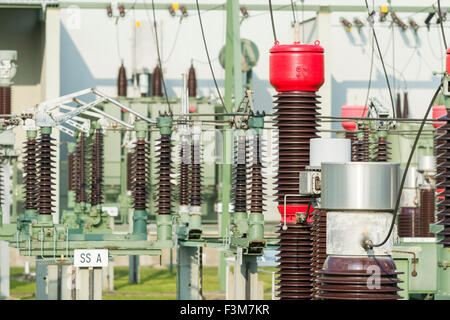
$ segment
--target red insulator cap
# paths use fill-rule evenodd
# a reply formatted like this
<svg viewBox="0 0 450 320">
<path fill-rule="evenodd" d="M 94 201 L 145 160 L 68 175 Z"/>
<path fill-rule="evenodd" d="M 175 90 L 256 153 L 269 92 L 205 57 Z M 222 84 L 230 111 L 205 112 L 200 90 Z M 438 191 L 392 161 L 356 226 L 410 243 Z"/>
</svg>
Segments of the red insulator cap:
<svg viewBox="0 0 450 320">
<path fill-rule="evenodd" d="M 306 213 L 308 209 L 308 205 L 286 205 L 286 223 L 296 223 L 296 214 L 299 213 Z M 284 215 L 285 206 L 283 205 L 278 205 L 278 209 L 281 216 L 281 222 L 284 223 L 284 219 L 285 213 Z M 311 223 L 313 218 L 309 215 L 314 212 L 314 210 L 313 206 L 310 206 L 308 214 L 307 223 Z"/>
<path fill-rule="evenodd" d="M 368 107 L 367 106 L 347 105 L 343 105 L 341 111 L 341 117 L 350 117 L 361 118 L 366 116 L 368 111 Z M 341 123 L 344 129 L 347 130 L 352 131 L 356 130 L 356 121 L 342 121 Z"/>
<path fill-rule="evenodd" d="M 432 111 L 432 115 L 433 119 L 438 119 L 447 115 L 447 111 L 445 105 L 434 105 Z M 438 128 L 444 125 L 445 125 L 446 121 L 441 121 L 437 122 L 433 122 L 433 126 L 436 128 Z"/>
<path fill-rule="evenodd" d="M 448 50 L 447 48 L 446 55 L 446 71 L 449 75 L 450 73 L 450 47 Z"/>
<path fill-rule="evenodd" d="M 292 45 L 279 45 L 277 42 L 270 50 L 270 81 L 272 85 L 278 92 L 289 91 L 318 91 L 324 82 L 324 49 L 320 46 L 320 42 L 316 41 L 314 45 L 301 44 L 297 41 Z"/>
</svg>

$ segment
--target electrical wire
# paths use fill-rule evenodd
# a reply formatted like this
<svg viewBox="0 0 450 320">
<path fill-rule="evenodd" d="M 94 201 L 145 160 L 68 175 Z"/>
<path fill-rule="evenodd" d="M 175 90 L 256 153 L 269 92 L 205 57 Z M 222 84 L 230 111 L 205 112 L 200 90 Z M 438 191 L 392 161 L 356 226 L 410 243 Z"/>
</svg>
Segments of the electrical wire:
<svg viewBox="0 0 450 320">
<path fill-rule="evenodd" d="M 385 244 L 388 240 L 393 230 L 399 207 L 402 193 L 408 170 L 410 166 L 414 152 L 418 143 L 420 137 L 424 126 L 436 98 L 440 91 L 442 87 L 442 80 L 441 83 L 434 94 L 423 118 L 419 129 L 416 136 L 406 164 L 405 168 L 400 185 L 393 214 L 392 221 L 387 235 L 383 241 L 377 244 L 366 244 L 371 248 L 375 247 L 379 247 Z"/>
<path fill-rule="evenodd" d="M 441 31 L 444 45 L 446 50 L 447 50 L 447 44 L 445 35 L 443 27 L 443 19 L 441 10 L 440 1 L 440 0 L 437 1 L 438 4 L 439 16 Z"/>
<path fill-rule="evenodd" d="M 181 29 L 182 21 L 181 19 L 180 21 L 177 28 L 173 44 L 172 43 L 171 49 L 168 56 L 163 62 L 165 64 L 169 61 L 171 57 L 175 50 L 174 50 L 176 46 L 179 34 Z"/>
<path fill-rule="evenodd" d="M 201 16 L 198 0 L 196 0 L 197 11 L 203 40 L 205 51 L 207 56 L 208 62 L 215 86 L 216 90 L 218 94 L 222 105 L 226 112 L 228 113 L 228 109 L 226 107 L 223 99 L 218 86 L 215 76 L 214 71 L 212 66 L 208 48 L 207 45 L 203 26 Z"/>
<path fill-rule="evenodd" d="M 393 115 L 394 116 L 396 115 L 395 110 L 394 102 L 389 80 L 382 54 L 380 48 L 376 34 L 375 30 L 376 29 L 372 28 L 372 32 L 374 37 L 377 48 L 378 53 L 379 53 L 382 64 L 385 77 L 389 93 Z M 365 0 L 365 3 L 369 17 L 371 16 L 367 0 Z"/>
<path fill-rule="evenodd" d="M 297 22 L 295 12 L 294 2 L 295 1 L 291 0 L 291 6 L 294 22 L 295 25 Z"/>
<path fill-rule="evenodd" d="M 156 49 L 157 49 L 158 64 L 161 71 L 161 78 L 164 90 L 166 102 L 168 106 L 169 111 L 170 115 L 172 112 L 169 100 L 167 91 L 163 74 L 162 64 L 161 61 L 159 45 L 157 29 L 156 19 L 154 3 L 154 0 L 152 0 L 152 6 L 153 20 L 155 36 Z M 145 11 L 147 15 L 148 20 L 150 21 L 150 17 L 148 15 L 148 9 L 146 4 L 146 0 L 143 0 L 144 5 L 146 10 Z"/>
<path fill-rule="evenodd" d="M 272 4 L 271 0 L 269 0 L 269 5 L 271 20 L 272 29 L 273 33 L 274 41 L 276 44 L 277 40 L 276 32 L 275 28 L 274 19 L 273 15 Z"/>
</svg>

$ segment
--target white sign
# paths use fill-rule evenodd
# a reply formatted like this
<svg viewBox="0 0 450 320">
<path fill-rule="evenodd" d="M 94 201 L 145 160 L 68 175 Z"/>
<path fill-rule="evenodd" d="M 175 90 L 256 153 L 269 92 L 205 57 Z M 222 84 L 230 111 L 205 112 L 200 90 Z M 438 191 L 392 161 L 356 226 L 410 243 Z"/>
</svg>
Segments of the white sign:
<svg viewBox="0 0 450 320">
<path fill-rule="evenodd" d="M 108 214 L 109 216 L 114 217 L 118 216 L 118 208 L 116 207 L 102 207 L 102 210 Z"/>
<path fill-rule="evenodd" d="M 108 266 L 108 249 L 75 249 L 74 252 L 74 266 L 79 267 L 104 267 Z"/>
</svg>

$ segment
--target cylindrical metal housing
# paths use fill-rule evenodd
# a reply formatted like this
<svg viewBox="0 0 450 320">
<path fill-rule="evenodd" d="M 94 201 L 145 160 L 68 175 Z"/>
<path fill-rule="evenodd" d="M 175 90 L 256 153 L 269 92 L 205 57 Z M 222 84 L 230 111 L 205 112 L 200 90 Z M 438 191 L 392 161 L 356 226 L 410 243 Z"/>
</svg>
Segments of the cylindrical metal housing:
<svg viewBox="0 0 450 320">
<path fill-rule="evenodd" d="M 328 210 L 345 210 L 380 211 L 389 212 L 394 209 L 399 187 L 398 177 L 399 171 L 399 163 L 352 162 L 344 163 L 322 163 L 322 197 L 321 208 Z"/>
</svg>

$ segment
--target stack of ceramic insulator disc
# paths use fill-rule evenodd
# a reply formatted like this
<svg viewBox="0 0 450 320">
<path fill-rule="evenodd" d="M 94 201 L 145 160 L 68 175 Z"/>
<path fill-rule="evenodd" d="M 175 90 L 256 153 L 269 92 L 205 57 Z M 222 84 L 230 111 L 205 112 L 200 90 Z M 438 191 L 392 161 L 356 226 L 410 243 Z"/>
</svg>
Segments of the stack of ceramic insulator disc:
<svg viewBox="0 0 450 320">
<path fill-rule="evenodd" d="M 159 66 L 156 66 L 153 72 L 151 79 L 151 84 L 152 96 L 162 97 L 162 77 L 161 68 L 160 70 Z"/>
<path fill-rule="evenodd" d="M 191 66 L 188 74 L 188 93 L 189 97 L 194 97 L 194 99 L 197 95 L 197 88 L 196 73 L 194 68 L 192 64 Z"/>
<path fill-rule="evenodd" d="M 430 224 L 435 222 L 435 189 L 421 189 L 420 192 L 420 237 L 434 237 L 434 234 L 430 233 L 429 228 Z"/>
<path fill-rule="evenodd" d="M 9 86 L 0 86 L 0 115 L 10 115 L 11 113 L 11 87 Z"/>
<path fill-rule="evenodd" d="M 190 199 L 189 188 L 190 190 L 190 174 L 191 152 L 191 148 L 189 140 L 183 137 L 181 141 L 180 152 L 180 176 L 179 199 L 180 205 L 187 206 L 189 205 Z"/>
<path fill-rule="evenodd" d="M 138 139 L 135 148 L 134 153 L 133 176 L 134 176 L 133 183 L 134 210 L 146 210 L 147 206 L 147 184 L 148 166 L 148 162 L 149 144 L 143 139 Z"/>
<path fill-rule="evenodd" d="M 304 170 L 309 164 L 309 140 L 317 137 L 318 127 L 317 119 L 318 102 L 316 92 L 280 92 L 276 97 L 276 122 L 279 132 L 279 166 L 276 189 L 279 205 L 284 205 L 284 196 L 298 194 L 299 186 L 299 172 Z M 278 231 L 280 248 L 278 256 L 279 268 L 279 292 L 278 296 L 282 299 L 312 299 L 313 278 L 312 261 L 313 254 L 311 228 L 310 223 L 288 223 L 287 230 L 283 230 L 281 226 Z M 308 205 L 309 197 L 293 196 L 287 198 L 287 205 Z"/>
<path fill-rule="evenodd" d="M 370 158 L 370 150 L 369 143 L 370 145 L 369 133 L 369 129 L 368 124 L 360 123 L 358 125 L 359 130 L 361 130 L 363 134 L 362 138 L 358 139 L 358 149 L 356 153 L 356 161 L 363 162 L 369 162 Z"/>
<path fill-rule="evenodd" d="M 172 148 L 170 135 L 162 134 L 159 143 L 157 146 L 158 148 L 157 152 L 158 162 L 157 171 L 158 169 L 157 196 L 157 214 L 171 214 L 172 204 L 172 191 L 171 177 L 172 169 L 171 150 Z"/>
<path fill-rule="evenodd" d="M 35 138 L 28 138 L 25 143 L 24 167 L 25 179 L 25 193 L 26 191 L 25 200 L 25 209 L 35 210 L 37 207 L 37 192 L 38 188 L 37 181 L 37 161 L 36 163 L 37 155 L 37 142 Z M 71 186 L 71 182 L 69 179 L 69 186 Z M 69 171 L 71 165 L 69 162 Z M 0 188 L 2 188 L 3 184 L 1 184 Z"/>
<path fill-rule="evenodd" d="M 132 191 L 133 187 L 134 178 L 133 171 L 134 166 L 133 164 L 134 158 L 134 154 L 130 149 L 127 153 L 127 157 L 126 161 L 127 165 L 127 190 Z"/>
<path fill-rule="evenodd" d="M 325 261 L 327 257 L 326 252 L 326 211 L 324 210 L 316 209 L 313 214 L 313 225 L 312 229 L 313 245 L 313 267 L 315 279 L 315 283 L 316 285 L 320 276 L 321 275 L 317 272 L 322 269 Z M 314 294 L 316 298 L 318 292 L 318 288 L 315 284 L 314 289 Z"/>
<path fill-rule="evenodd" d="M 38 154 L 38 168 L 39 176 L 37 184 L 38 184 L 38 191 L 37 210 L 39 214 L 47 215 L 51 215 L 53 212 L 53 200 L 54 192 L 53 184 L 54 186 L 53 177 L 54 171 L 51 169 L 55 168 L 53 165 L 55 161 L 53 159 L 55 150 L 53 149 L 54 143 L 52 142 L 53 138 L 50 137 L 50 134 L 41 134 L 39 141 Z"/>
<path fill-rule="evenodd" d="M 94 137 L 91 150 L 92 155 L 91 160 L 91 206 L 95 206 L 100 205 L 103 201 L 103 135 L 100 129 L 96 129 L 94 133 Z"/>
<path fill-rule="evenodd" d="M 447 248 L 450 247 L 450 169 L 450 124 L 448 120 L 448 109 L 447 111 L 447 115 L 438 120 L 445 120 L 445 124 L 438 129 L 442 134 L 439 138 L 439 143 L 436 148 L 437 160 L 437 177 L 438 181 L 437 186 L 438 189 L 443 189 L 445 190 L 439 195 L 444 198 L 438 203 L 439 209 L 437 216 L 439 220 L 438 224 L 444 226 L 443 230 L 436 234 L 444 238 L 438 242 Z"/>
<path fill-rule="evenodd" d="M 233 171 L 234 183 L 234 212 L 247 212 L 246 208 L 247 204 L 247 169 L 246 165 L 247 149 L 247 143 L 245 135 L 239 135 L 235 144 L 235 163 Z"/>
<path fill-rule="evenodd" d="M 118 96 L 121 97 L 126 97 L 127 95 L 127 80 L 126 71 L 124 65 L 122 64 L 119 70 L 118 81 L 117 80 L 118 90 Z"/>
<path fill-rule="evenodd" d="M 262 162 L 262 136 L 259 134 L 254 134 L 252 141 L 252 150 L 250 168 L 251 183 L 250 198 L 250 212 L 255 213 L 263 213 L 264 205 L 263 199 L 265 194 L 264 191 L 265 190 L 262 172 L 263 167 Z"/>
<path fill-rule="evenodd" d="M 345 133 L 346 138 L 351 140 L 351 160 L 353 161 L 357 161 L 357 157 L 358 145 L 357 133 L 355 131 L 351 131 L 347 130 Z"/>
<path fill-rule="evenodd" d="M 86 155 L 87 151 L 86 144 L 86 139 L 83 133 L 81 133 L 76 147 L 75 173 L 75 195 L 76 193 L 75 200 L 78 203 L 87 203 L 87 194 L 86 187 L 87 189 L 86 174 Z"/>
<path fill-rule="evenodd" d="M 385 139 L 387 138 L 383 137 L 379 137 L 376 145 L 375 156 L 372 161 L 381 162 L 385 162 L 390 161 L 391 152 L 390 151 L 391 147 L 389 146 L 390 142 Z"/>
<path fill-rule="evenodd" d="M 202 173 L 201 160 L 201 149 L 200 140 L 194 139 L 191 145 L 191 157 L 192 161 L 191 166 L 191 173 L 190 198 L 191 200 L 190 205 L 199 207 L 201 204 Z"/>
</svg>

